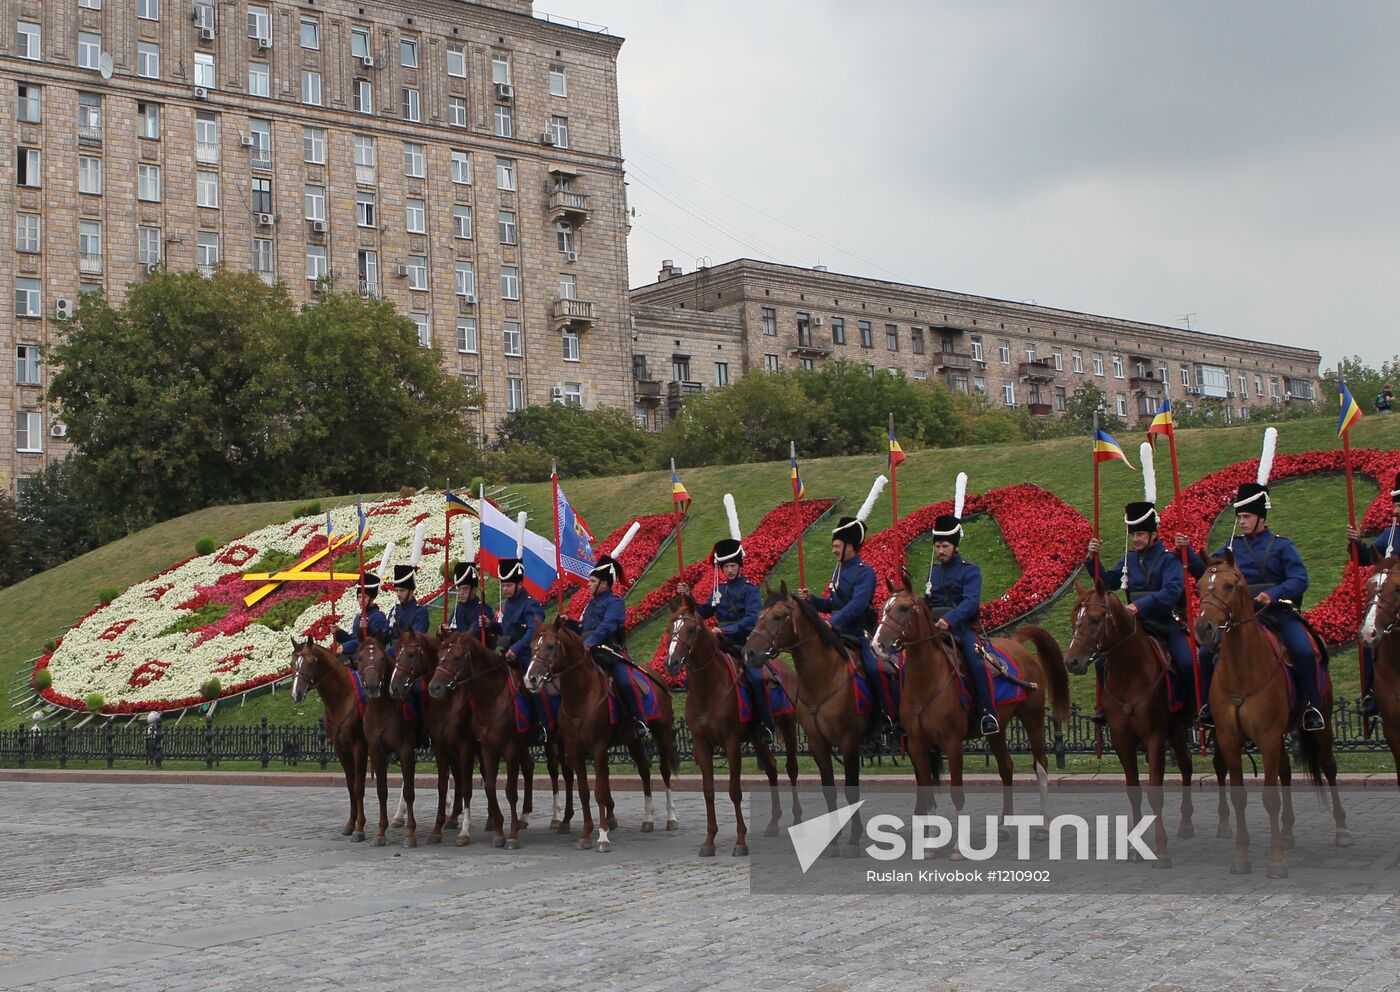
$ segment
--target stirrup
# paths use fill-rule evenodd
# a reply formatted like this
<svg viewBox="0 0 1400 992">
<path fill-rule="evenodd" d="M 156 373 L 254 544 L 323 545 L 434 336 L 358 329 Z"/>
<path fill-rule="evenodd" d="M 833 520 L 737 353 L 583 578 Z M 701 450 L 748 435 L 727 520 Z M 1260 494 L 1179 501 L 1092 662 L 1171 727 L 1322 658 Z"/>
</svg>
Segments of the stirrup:
<svg viewBox="0 0 1400 992">
<path fill-rule="evenodd" d="M 1358 703 L 1358 713 L 1364 717 L 1375 717 L 1378 713 L 1378 708 L 1375 697 L 1374 692 L 1368 690 L 1360 699 Z"/>
<path fill-rule="evenodd" d="M 1096 724 L 1101 726 L 1106 725 L 1107 721 L 1106 710 L 1100 706 L 1095 711 L 1091 719 Z"/>
<path fill-rule="evenodd" d="M 1302 721 L 1302 729 L 1306 732 L 1317 732 L 1325 729 L 1325 720 L 1322 713 L 1317 707 L 1310 705 L 1304 711 Z"/>
<path fill-rule="evenodd" d="M 1212 715 L 1211 715 L 1208 703 L 1202 705 L 1197 715 L 1196 719 L 1202 729 L 1214 729 L 1214 724 Z"/>
<path fill-rule="evenodd" d="M 983 715 L 980 722 L 980 727 L 981 733 L 985 736 L 990 736 L 1000 732 L 1001 728 L 995 714 L 987 710 Z"/>
<path fill-rule="evenodd" d="M 639 740 L 646 740 L 651 738 L 651 733 L 648 726 L 644 720 L 638 719 L 634 721 L 634 728 Z"/>
</svg>

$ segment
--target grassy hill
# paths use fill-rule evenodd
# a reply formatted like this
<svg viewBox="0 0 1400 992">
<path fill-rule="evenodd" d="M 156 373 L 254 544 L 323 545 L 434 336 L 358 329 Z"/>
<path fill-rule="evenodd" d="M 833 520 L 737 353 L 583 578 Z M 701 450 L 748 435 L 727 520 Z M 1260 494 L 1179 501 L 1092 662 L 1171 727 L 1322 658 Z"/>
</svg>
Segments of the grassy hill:
<svg viewBox="0 0 1400 992">
<path fill-rule="evenodd" d="M 289 516 L 295 503 L 270 503 L 209 509 L 174 520 L 107 546 L 0 593 L 0 615 L 6 618 L 6 635 L 0 649 L 0 680 L 9 685 L 42 644 L 90 609 L 101 586 L 124 586 L 151 575 L 190 554 L 197 537 L 207 534 L 222 542 Z M 1085 439 L 912 452 L 899 472 L 901 508 L 905 513 L 951 497 L 955 474 L 967 471 L 972 493 L 1028 481 L 1052 491 L 1088 517 L 1092 511 L 1091 474 Z M 1306 606 L 1312 606 L 1335 586 L 1344 564 L 1345 486 L 1341 476 L 1285 482 L 1276 487 L 1271 526 L 1298 543 L 1312 576 Z M 791 494 L 787 464 L 783 462 L 684 470 L 682 476 L 695 501 L 683 539 L 691 561 L 727 532 L 721 496 L 732 491 L 746 528 Z M 670 487 L 666 472 L 568 482 L 568 494 L 597 534 L 605 534 L 635 515 L 668 510 Z M 1258 456 L 1262 427 L 1181 432 L 1179 444 L 1183 485 L 1228 464 Z M 852 513 L 886 463 L 881 455 L 828 459 L 804 458 L 802 472 L 809 496 L 841 498 L 844 512 Z M 984 566 L 986 600 L 1001 595 L 1018 576 L 1013 560 L 994 523 L 982 518 L 970 524 L 962 548 Z M 294 708 L 284 692 L 219 709 L 220 721 L 313 720 L 319 715 L 319 702 Z M 1116 547 L 1118 514 L 1124 501 L 1140 498 L 1140 475 L 1112 463 L 1103 470 L 1103 518 L 1110 551 Z M 1278 448 L 1283 454 L 1337 447 L 1334 417 L 1283 424 Z M 1400 419 L 1370 416 L 1352 430 L 1355 447 L 1400 448 Z M 823 584 L 832 566 L 828 525 L 808 533 L 804 546 L 811 586 Z M 1064 640 L 1068 633 L 1068 597 L 1061 597 L 1033 618 Z M 513 486 L 524 496 L 533 519 L 550 519 L 549 484 Z M 663 634 L 658 618 L 636 630 L 629 640 L 637 657 L 648 657 Z M 1354 694 L 1357 678 L 1354 654 L 1346 653 L 1332 666 L 1339 694 Z M 674 557 L 667 557 L 628 594 L 633 602 L 674 572 Z M 909 549 L 914 572 L 927 569 L 929 544 L 923 539 Z M 797 583 L 796 555 L 790 554 L 770 578 Z M 872 533 L 890 524 L 888 495 L 871 514 Z M 1368 479 L 1357 479 L 1358 508 L 1368 505 L 1378 490 Z M 1169 468 L 1159 467 L 1160 503 L 1165 506 L 1172 493 Z M 1091 679 L 1074 680 L 1075 698 L 1085 703 L 1093 697 Z M 1118 436 L 1134 459 L 1143 434 Z M 0 727 L 14 726 L 18 713 L 0 711 Z M 1227 519 L 1217 526 L 1218 545 L 1229 535 Z"/>
</svg>

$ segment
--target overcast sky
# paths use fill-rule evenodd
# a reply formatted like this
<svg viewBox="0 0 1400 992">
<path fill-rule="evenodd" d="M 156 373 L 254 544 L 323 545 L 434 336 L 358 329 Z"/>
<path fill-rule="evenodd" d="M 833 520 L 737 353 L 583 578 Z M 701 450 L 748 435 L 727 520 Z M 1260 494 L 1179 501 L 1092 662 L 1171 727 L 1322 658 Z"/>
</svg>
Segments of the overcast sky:
<svg viewBox="0 0 1400 992">
<path fill-rule="evenodd" d="M 1400 350 L 1400 324 L 1392 305 L 1400 277 L 1400 3 L 1070 0 L 862 0 L 546 0 L 539 8 L 600 23 L 627 39 L 619 64 L 623 141 L 636 216 L 630 246 L 632 285 L 652 282 L 663 256 L 693 270 L 698 255 L 717 263 L 744 255 L 1122 317 L 1195 328 L 1318 348 L 1326 368 L 1346 352 L 1376 363 Z"/>
</svg>

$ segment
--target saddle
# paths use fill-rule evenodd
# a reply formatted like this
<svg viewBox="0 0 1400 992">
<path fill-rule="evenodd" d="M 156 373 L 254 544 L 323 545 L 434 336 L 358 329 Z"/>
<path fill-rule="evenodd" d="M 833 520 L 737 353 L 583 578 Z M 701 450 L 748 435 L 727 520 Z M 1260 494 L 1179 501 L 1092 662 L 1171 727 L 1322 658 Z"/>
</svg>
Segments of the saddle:
<svg viewBox="0 0 1400 992">
<path fill-rule="evenodd" d="M 861 639 L 837 632 L 847 651 L 848 661 L 859 663 L 861 658 L 863 643 Z M 899 667 L 893 658 L 881 658 L 877 653 L 876 658 L 879 671 L 884 675 L 893 677 L 899 675 Z"/>
<path fill-rule="evenodd" d="M 1319 663 L 1325 668 L 1329 666 L 1330 655 L 1325 642 L 1316 629 L 1297 606 L 1290 601 L 1280 600 L 1273 604 L 1280 612 L 1290 615 L 1302 624 L 1312 642 Z M 1283 635 L 1278 613 L 1262 610 L 1258 614 L 1262 627 L 1273 634 L 1278 642 L 1277 650 L 1282 653 L 1285 664 L 1292 668 L 1292 660 L 1282 642 Z"/>
</svg>

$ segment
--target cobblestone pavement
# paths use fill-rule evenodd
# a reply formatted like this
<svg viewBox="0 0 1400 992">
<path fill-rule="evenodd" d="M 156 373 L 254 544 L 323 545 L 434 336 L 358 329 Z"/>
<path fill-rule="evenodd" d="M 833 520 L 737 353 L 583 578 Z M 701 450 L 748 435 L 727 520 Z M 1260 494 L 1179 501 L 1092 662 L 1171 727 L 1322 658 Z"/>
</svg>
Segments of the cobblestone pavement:
<svg viewBox="0 0 1400 992">
<path fill-rule="evenodd" d="M 724 815 L 719 858 L 696 858 L 705 813 L 698 794 L 677 795 L 681 831 L 640 834 L 641 797 L 621 796 L 612 854 L 582 851 L 537 820 L 516 853 L 493 849 L 477 827 L 470 847 L 424 846 L 376 848 L 342 839 L 343 793 L 334 789 L 0 782 L 0 989 L 399 989 L 460 984 L 477 990 L 634 989 L 982 990 L 1360 990 L 1397 988 L 1400 972 L 1395 936 L 1400 899 L 1379 895 L 1323 900 L 1276 895 L 1219 897 L 1014 895 L 810 898 L 751 896 L 745 861 L 728 856 L 733 834 Z"/>
</svg>

